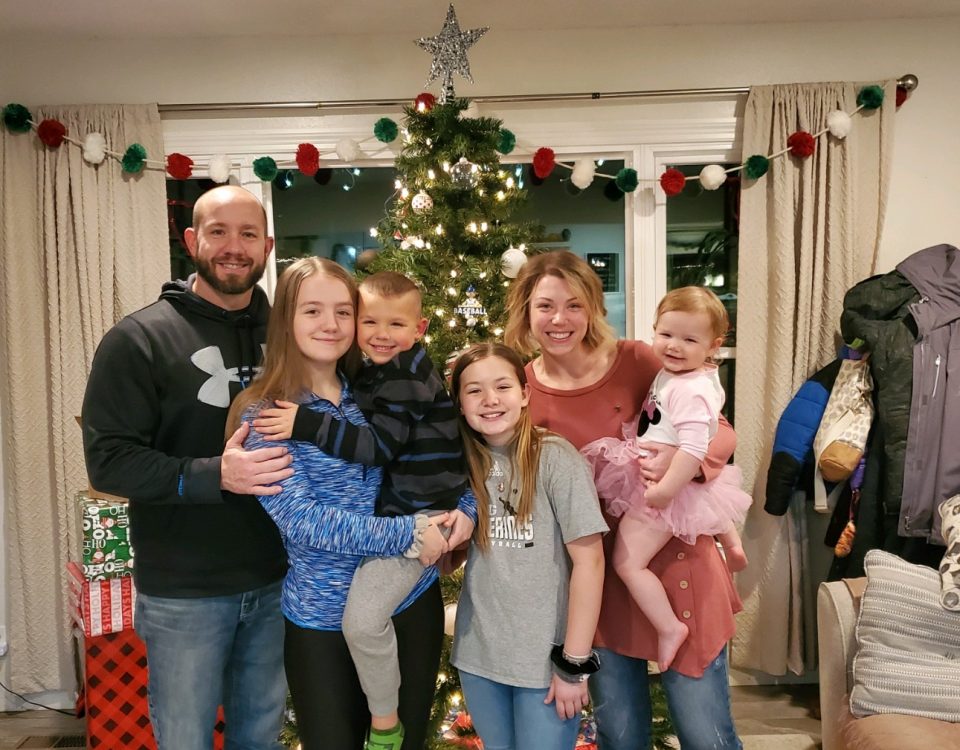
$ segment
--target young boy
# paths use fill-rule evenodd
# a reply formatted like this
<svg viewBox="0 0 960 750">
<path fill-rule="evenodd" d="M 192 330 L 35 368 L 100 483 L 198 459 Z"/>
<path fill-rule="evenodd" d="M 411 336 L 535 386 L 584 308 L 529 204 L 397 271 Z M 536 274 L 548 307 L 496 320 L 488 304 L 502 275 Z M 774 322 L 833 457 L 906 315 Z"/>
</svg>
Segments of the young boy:
<svg viewBox="0 0 960 750">
<path fill-rule="evenodd" d="M 277 408 L 263 410 L 253 426 L 269 439 L 295 439 L 314 443 L 323 451 L 347 460 L 386 467 L 375 513 L 384 516 L 417 514 L 417 532 L 427 528 L 430 516 L 455 510 L 468 487 L 456 410 L 440 376 L 419 341 L 428 326 L 422 314 L 420 293 L 413 281 L 398 273 L 386 271 L 373 274 L 361 282 L 357 327 L 358 344 L 369 361 L 356 380 L 352 394 L 370 423 L 363 427 L 282 401 Z M 368 750 L 399 750 L 404 735 L 397 711 L 400 680 L 395 637 L 390 617 L 422 576 L 423 567 L 417 558 L 366 558 L 353 578 L 343 618 L 343 631 L 372 715 L 372 727 L 367 746 Z"/>
</svg>

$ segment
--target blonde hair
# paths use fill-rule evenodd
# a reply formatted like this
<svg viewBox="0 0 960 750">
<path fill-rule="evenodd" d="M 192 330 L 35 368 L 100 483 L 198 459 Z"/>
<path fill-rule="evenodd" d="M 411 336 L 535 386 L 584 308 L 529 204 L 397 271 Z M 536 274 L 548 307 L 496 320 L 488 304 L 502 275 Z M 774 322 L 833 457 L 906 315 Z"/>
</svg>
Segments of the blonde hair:
<svg viewBox="0 0 960 750">
<path fill-rule="evenodd" d="M 327 258 L 309 257 L 295 261 L 279 276 L 273 308 L 268 321 L 266 351 L 261 371 L 251 384 L 234 399 L 228 414 L 225 437 L 229 438 L 240 424 L 243 413 L 252 404 L 265 403 L 277 400 L 295 400 L 310 389 L 310 377 L 294 335 L 293 328 L 299 292 L 304 281 L 315 275 L 325 275 L 342 282 L 348 290 L 355 312 L 358 304 L 358 290 L 355 280 L 342 266 Z M 361 361 L 355 340 L 337 364 L 348 377 L 356 373 Z"/>
<path fill-rule="evenodd" d="M 687 286 L 670 291 L 663 297 L 658 306 L 656 312 L 655 327 L 661 315 L 668 312 L 701 313 L 706 314 L 710 323 L 711 331 L 713 338 L 725 338 L 729 332 L 730 324 L 729 316 L 722 302 L 715 293 L 705 287 L 695 286 Z"/>
<path fill-rule="evenodd" d="M 505 343 L 527 357 L 532 356 L 539 348 L 532 334 L 530 323 L 530 303 L 537 284 L 545 276 L 553 276 L 566 282 L 574 293 L 586 306 L 588 318 L 584 344 L 591 352 L 615 344 L 617 336 L 607 320 L 601 280 L 594 270 L 581 258 L 568 250 L 556 250 L 532 256 L 524 263 L 516 279 L 510 286 L 506 308 L 508 319 L 504 335 Z"/>
<path fill-rule="evenodd" d="M 471 485 L 477 502 L 478 519 L 473 539 L 481 550 L 489 549 L 490 514 L 489 510 L 490 498 L 485 486 L 493 462 L 490 450 L 482 436 L 470 427 L 460 410 L 460 390 L 462 374 L 472 363 L 497 356 L 510 364 L 522 388 L 527 382 L 523 361 L 516 351 L 501 343 L 488 342 L 473 345 L 459 356 L 454 365 L 451 377 L 451 396 L 457 408 Z M 520 489 L 517 510 L 517 521 L 522 524 L 529 520 L 532 514 L 543 438 L 548 433 L 532 424 L 529 409 L 524 407 L 510 444 L 511 479 L 520 478 Z"/>
</svg>

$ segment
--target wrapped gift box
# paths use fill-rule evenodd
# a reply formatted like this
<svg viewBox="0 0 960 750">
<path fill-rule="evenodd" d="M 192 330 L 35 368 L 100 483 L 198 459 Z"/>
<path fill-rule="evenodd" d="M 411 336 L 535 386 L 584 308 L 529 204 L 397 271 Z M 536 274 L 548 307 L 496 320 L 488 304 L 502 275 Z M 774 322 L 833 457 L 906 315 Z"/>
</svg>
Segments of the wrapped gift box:
<svg viewBox="0 0 960 750">
<path fill-rule="evenodd" d="M 129 519 L 127 501 L 95 496 L 88 491 L 80 491 L 76 497 L 81 519 L 84 576 L 89 580 L 100 580 L 132 575 L 133 552 L 129 539 Z"/>
<path fill-rule="evenodd" d="M 71 614 L 86 636 L 98 636 L 133 628 L 136 593 L 132 576 L 93 581 L 87 580 L 80 565 L 71 561 L 67 566 Z"/>
<path fill-rule="evenodd" d="M 147 695 L 148 675 L 145 645 L 131 629 L 105 635 L 85 638 L 83 642 L 84 662 L 84 703 L 87 720 L 87 748 L 94 750 L 157 750 L 150 720 Z M 222 750 L 224 742 L 222 709 L 218 714 L 216 725 L 212 729 L 214 736 L 214 750 Z"/>
</svg>

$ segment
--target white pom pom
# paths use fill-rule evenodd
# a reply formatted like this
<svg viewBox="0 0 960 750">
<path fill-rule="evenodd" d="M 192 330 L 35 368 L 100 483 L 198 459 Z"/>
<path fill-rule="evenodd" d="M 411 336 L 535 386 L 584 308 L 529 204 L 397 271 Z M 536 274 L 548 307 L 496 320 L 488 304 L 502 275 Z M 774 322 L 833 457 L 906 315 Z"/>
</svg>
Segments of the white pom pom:
<svg viewBox="0 0 960 750">
<path fill-rule="evenodd" d="M 460 116 L 463 120 L 468 118 L 473 119 L 480 117 L 480 113 L 478 105 L 475 102 L 471 101 L 465 110 L 461 112 Z"/>
<path fill-rule="evenodd" d="M 83 148 L 83 156 L 84 160 L 91 164 L 96 165 L 102 163 L 105 157 L 105 152 L 106 146 L 105 137 L 100 133 L 94 132 L 88 134 L 85 138 Z"/>
<path fill-rule="evenodd" d="M 845 138 L 849 133 L 852 126 L 852 122 L 850 116 L 846 113 L 840 110 L 836 110 L 827 114 L 826 123 L 830 133 L 835 137 L 839 139 Z"/>
<path fill-rule="evenodd" d="M 514 247 L 510 247 L 501 255 L 502 271 L 507 278 L 515 278 L 518 274 L 523 264 L 527 261 L 527 257 L 523 251 Z"/>
<path fill-rule="evenodd" d="M 723 166 L 715 164 L 711 164 L 704 167 L 700 172 L 699 179 L 701 186 L 706 190 L 717 190 L 726 180 L 727 176 Z"/>
<path fill-rule="evenodd" d="M 594 179 L 596 170 L 595 162 L 591 159 L 577 159 L 571 174 L 570 180 L 575 186 L 581 190 L 587 189 L 592 183 Z"/>
<path fill-rule="evenodd" d="M 362 155 L 359 145 L 354 139 L 348 138 L 343 138 L 337 144 L 335 149 L 338 156 L 341 160 L 348 163 L 352 163 L 359 159 Z"/>
<path fill-rule="evenodd" d="M 224 154 L 216 154 L 211 157 L 208 169 L 210 179 L 217 183 L 222 184 L 228 181 L 232 167 L 232 163 L 230 157 Z"/>
</svg>

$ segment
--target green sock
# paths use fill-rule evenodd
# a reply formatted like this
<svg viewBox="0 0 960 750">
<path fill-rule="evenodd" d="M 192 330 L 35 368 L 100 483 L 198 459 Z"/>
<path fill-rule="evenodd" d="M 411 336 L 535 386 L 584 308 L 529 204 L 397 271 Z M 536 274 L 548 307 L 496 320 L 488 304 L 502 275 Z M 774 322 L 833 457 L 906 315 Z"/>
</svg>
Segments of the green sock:
<svg viewBox="0 0 960 750">
<path fill-rule="evenodd" d="M 366 746 L 366 750 L 400 750 L 403 741 L 404 733 L 403 724 L 398 722 L 394 727 L 386 730 L 382 730 L 371 727 Z"/>
</svg>

